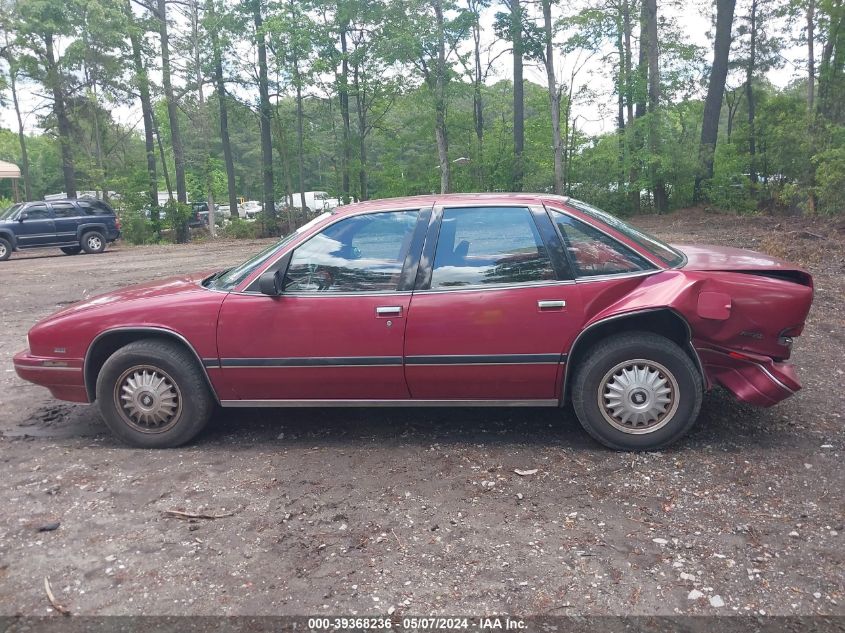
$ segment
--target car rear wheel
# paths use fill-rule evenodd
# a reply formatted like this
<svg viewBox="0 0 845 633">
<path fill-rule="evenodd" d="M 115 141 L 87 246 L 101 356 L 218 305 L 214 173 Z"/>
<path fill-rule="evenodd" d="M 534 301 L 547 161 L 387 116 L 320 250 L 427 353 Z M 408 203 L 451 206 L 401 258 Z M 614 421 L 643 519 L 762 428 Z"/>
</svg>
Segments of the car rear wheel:
<svg viewBox="0 0 845 633">
<path fill-rule="evenodd" d="M 99 231 L 91 231 L 86 233 L 82 236 L 81 247 L 87 254 L 93 254 L 102 253 L 106 247 L 106 239 Z"/>
<path fill-rule="evenodd" d="M 165 341 L 149 339 L 131 343 L 120 349 L 107 359 L 97 378 L 96 395 L 101 413 L 107 425 L 116 436 L 130 445 L 146 448 L 165 448 L 178 446 L 190 441 L 203 429 L 213 411 L 214 401 L 200 367 L 189 352 L 176 344 Z"/>
<path fill-rule="evenodd" d="M 700 410 L 703 389 L 701 375 L 688 355 L 675 343 L 661 336 L 646 332 L 634 332 L 611 336 L 592 347 L 576 369 L 572 390 L 572 401 L 578 419 L 589 434 L 604 445 L 617 450 L 651 450 L 663 447 L 679 439 L 692 427 Z"/>
<path fill-rule="evenodd" d="M 80 246 L 73 246 L 69 247 L 61 247 L 61 251 L 67 255 L 75 255 L 79 254 L 82 250 Z"/>
<path fill-rule="evenodd" d="M 12 251 L 12 247 L 10 242 L 4 238 L 0 238 L 0 261 L 8 260 L 11 255 Z"/>
</svg>

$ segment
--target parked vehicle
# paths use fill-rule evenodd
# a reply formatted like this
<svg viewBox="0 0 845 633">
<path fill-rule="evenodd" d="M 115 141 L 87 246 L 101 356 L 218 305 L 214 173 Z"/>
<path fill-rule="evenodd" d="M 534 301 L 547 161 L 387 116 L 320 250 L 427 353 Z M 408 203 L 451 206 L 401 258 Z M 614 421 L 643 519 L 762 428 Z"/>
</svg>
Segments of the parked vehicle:
<svg viewBox="0 0 845 633">
<path fill-rule="evenodd" d="M 203 428 L 216 402 L 225 407 L 312 406 L 561 406 L 570 400 L 582 425 L 595 439 L 616 450 L 656 449 L 682 437 L 695 422 L 705 390 L 718 384 L 752 405 L 771 406 L 801 389 L 789 359 L 793 337 L 800 335 L 814 295 L 811 275 L 795 266 L 760 253 L 723 247 L 670 246 L 583 202 L 550 195 L 482 194 L 433 196 L 362 203 L 324 214 L 241 265 L 226 270 L 161 280 L 107 294 L 72 306 L 38 323 L 29 332 L 30 349 L 15 355 L 14 365 L 20 377 L 49 388 L 55 397 L 76 402 L 97 402 L 107 424 L 120 439 L 137 446 L 162 447 L 187 443 Z"/>
<path fill-rule="evenodd" d="M 337 198 L 330 197 L 328 193 L 323 191 L 309 191 L 304 193 L 305 203 L 305 210 L 309 213 L 321 213 L 326 211 L 330 211 L 340 206 L 344 203 Z M 290 196 L 288 206 L 301 208 L 302 200 L 302 195 L 299 193 L 295 193 Z"/>
<path fill-rule="evenodd" d="M 263 207 L 261 203 L 257 201 L 246 201 L 239 206 L 239 216 L 244 219 L 254 219 L 262 211 Z"/>
<path fill-rule="evenodd" d="M 104 201 L 93 199 L 65 199 L 59 200 L 28 202 L 15 204 L 0 213 L 0 261 L 7 260 L 13 251 L 32 248 L 57 247 L 67 255 L 76 255 L 83 251 L 91 254 L 104 252 L 108 243 L 115 241 L 120 235 L 120 222 L 112 208 Z"/>
</svg>

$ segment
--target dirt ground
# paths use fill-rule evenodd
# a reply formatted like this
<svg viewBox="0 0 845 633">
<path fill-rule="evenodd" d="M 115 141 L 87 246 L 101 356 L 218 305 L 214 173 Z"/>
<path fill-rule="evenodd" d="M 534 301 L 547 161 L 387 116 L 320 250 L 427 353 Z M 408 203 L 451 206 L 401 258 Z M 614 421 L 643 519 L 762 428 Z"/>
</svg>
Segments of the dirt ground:
<svg viewBox="0 0 845 633">
<path fill-rule="evenodd" d="M 182 449 L 153 451 L 124 448 L 106 432 L 95 408 L 57 402 L 43 389 L 18 380 L 10 363 L 31 324 L 66 304 L 128 284 L 175 273 L 232 265 L 261 247 L 259 241 L 143 247 L 116 246 L 100 256 L 68 257 L 49 251 L 18 253 L 0 265 L 0 556 L 0 615 L 50 615 L 44 586 L 48 576 L 56 599 L 76 614 L 486 614 L 716 614 L 845 615 L 845 478 L 843 474 L 845 393 L 845 231 L 834 223 L 772 218 L 748 218 L 691 210 L 664 217 L 640 217 L 634 222 L 667 239 L 742 246 L 800 260 L 815 274 L 816 298 L 805 334 L 796 341 L 794 356 L 805 390 L 772 409 L 760 410 L 736 402 L 721 391 L 708 394 L 696 429 L 681 443 L 661 453 L 620 454 L 599 447 L 581 429 L 570 410 L 313 409 L 220 411 L 197 441 Z M 169 509 L 232 515 L 194 523 L 164 516 Z M 59 529 L 41 532 L 37 528 L 57 520 Z M 538 469 L 535 475 L 518 476 L 513 469 Z"/>
</svg>

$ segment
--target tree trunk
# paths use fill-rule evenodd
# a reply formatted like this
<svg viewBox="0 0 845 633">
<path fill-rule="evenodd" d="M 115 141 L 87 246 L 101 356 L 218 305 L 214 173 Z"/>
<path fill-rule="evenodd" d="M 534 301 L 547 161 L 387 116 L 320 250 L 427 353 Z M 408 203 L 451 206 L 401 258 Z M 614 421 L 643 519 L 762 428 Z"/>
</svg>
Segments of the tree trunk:
<svg viewBox="0 0 845 633">
<path fill-rule="evenodd" d="M 368 187 L 367 149 L 366 138 L 368 133 L 367 110 L 366 96 L 362 90 L 360 82 L 360 76 L 358 63 L 353 65 L 353 82 L 356 105 L 358 124 L 359 156 L 359 192 L 360 200 L 369 200 Z"/>
<path fill-rule="evenodd" d="M 343 163 L 342 168 L 342 191 L 344 198 L 344 202 L 348 202 L 351 184 L 350 179 L 351 149 L 351 131 L 349 105 L 349 96 L 348 81 L 349 75 L 347 35 L 348 23 L 344 22 L 340 27 L 341 57 L 341 72 L 339 78 L 339 100 L 342 122 Z"/>
<path fill-rule="evenodd" d="M 626 191 L 625 168 L 626 143 L 625 134 L 625 74 L 624 70 L 625 66 L 624 34 L 623 17 L 620 9 L 616 16 L 616 41 L 617 55 L 619 60 L 616 79 L 617 111 L 618 173 L 617 184 L 617 195 L 624 196 Z"/>
<path fill-rule="evenodd" d="M 648 95 L 650 119 L 649 124 L 649 164 L 650 178 L 653 188 L 653 195 L 655 207 L 658 213 L 666 213 L 668 209 L 668 199 L 664 180 L 657 160 L 661 154 L 660 121 L 660 82 L 657 7 L 657 0 L 643 0 L 646 8 L 648 45 Z"/>
<path fill-rule="evenodd" d="M 175 170 L 177 201 L 186 205 L 187 199 L 184 150 L 182 145 L 178 116 L 178 109 L 171 81 L 171 74 L 166 0 L 157 0 L 157 17 L 159 21 L 159 30 L 161 45 L 162 69 L 162 82 L 167 106 Z"/>
<path fill-rule="evenodd" d="M 156 151 L 154 133 L 153 114 L 148 73 L 142 57 L 142 53 L 140 41 L 137 31 L 130 0 L 125 1 L 125 11 L 127 19 L 130 23 L 128 27 L 132 53 L 135 83 L 138 90 L 141 106 L 144 131 L 147 172 L 147 184 L 152 223 L 156 234 L 156 238 L 160 238 L 160 217 L 158 201 L 158 183 L 156 163 Z"/>
<path fill-rule="evenodd" d="M 699 151 L 699 170 L 695 180 L 694 193 L 694 201 L 699 203 L 702 199 L 702 182 L 712 178 L 714 169 L 714 156 L 718 133 L 719 119 L 728 67 L 732 27 L 736 0 L 717 0 L 716 32 L 714 46 L 714 59 L 712 65 L 702 121 L 701 137 Z"/>
<path fill-rule="evenodd" d="M 806 9 L 807 31 L 808 63 L 808 87 L 807 96 L 808 110 L 811 114 L 814 108 L 815 86 L 815 63 L 814 48 L 815 26 L 815 0 L 808 0 L 807 11 Z"/>
<path fill-rule="evenodd" d="M 293 188 L 286 136 L 278 111 L 278 102 L 274 119 L 276 129 L 277 145 L 277 151 L 280 157 L 282 167 L 285 190 L 285 205 L 288 210 L 288 232 L 295 230 L 296 224 L 293 214 Z"/>
<path fill-rule="evenodd" d="M 301 77 L 299 76 L 298 65 L 298 60 L 295 61 L 296 101 L 297 148 L 298 150 L 298 168 L 300 199 L 303 210 L 306 208 L 304 172 L 304 143 L 303 120 L 302 93 Z"/>
<path fill-rule="evenodd" d="M 511 34 L 513 49 L 513 61 L 514 103 L 513 110 L 514 160 L 512 189 L 517 192 L 522 191 L 524 174 L 523 156 L 524 148 L 524 97 L 523 64 L 522 17 L 522 9 L 521 0 L 510 0 L 511 10 Z"/>
<path fill-rule="evenodd" d="M 560 112 L 560 93 L 557 86 L 554 64 L 553 27 L 551 12 L 551 0 L 542 0 L 543 20 L 545 39 L 545 63 L 550 103 L 552 127 L 552 137 L 554 161 L 554 194 L 563 195 L 563 149 L 561 137 Z"/>
<path fill-rule="evenodd" d="M 24 183 L 24 198 L 27 202 L 33 199 L 33 195 L 29 169 L 29 161 L 25 134 L 21 112 L 17 95 L 16 80 L 17 69 L 12 57 L 8 54 L 7 59 L 9 66 L 9 84 L 14 108 L 18 126 L 18 138 L 21 151 L 21 170 Z"/>
<path fill-rule="evenodd" d="M 70 122 L 66 111 L 64 89 L 60 72 L 55 58 L 53 32 L 47 32 L 44 36 L 46 59 L 46 68 L 49 86 L 53 96 L 53 109 L 56 117 L 59 136 L 65 191 L 68 198 L 77 198 L 75 168 L 72 147 Z"/>
<path fill-rule="evenodd" d="M 152 120 L 155 131 L 160 159 L 162 166 L 162 170 L 168 194 L 169 200 L 173 201 L 173 188 L 166 160 L 166 157 L 159 127 L 153 111 L 153 116 Z"/>
<path fill-rule="evenodd" d="M 482 192 L 485 188 L 484 165 L 483 159 L 484 153 L 484 115 L 482 95 L 482 89 L 483 79 L 481 57 L 481 30 L 479 19 L 480 8 L 475 4 L 475 20 L 472 28 L 474 52 L 473 103 L 473 120 L 476 139 L 476 153 L 474 170 L 476 177 L 477 189 Z"/>
<path fill-rule="evenodd" d="M 226 88 L 223 74 L 222 59 L 222 51 L 220 45 L 218 29 L 219 28 L 213 0 L 207 0 L 207 5 L 212 25 L 210 31 L 213 58 L 215 89 L 218 102 L 220 134 L 227 180 L 227 186 L 228 202 L 230 209 L 237 208 L 237 192 L 234 165 L 228 125 L 228 107 L 226 101 Z M 214 219 L 209 215 L 209 225 Z"/>
<path fill-rule="evenodd" d="M 435 111 L 435 133 L 441 177 L 441 193 L 449 193 L 451 186 L 450 164 L 448 157 L 448 140 L 446 124 L 446 105 L 445 90 L 446 72 L 445 29 L 442 0 L 435 0 L 434 5 L 437 30 L 437 60 L 434 81 Z"/>
<path fill-rule="evenodd" d="M 753 79 L 756 68 L 757 22 L 757 10 L 758 0 L 752 0 L 750 10 L 750 47 L 749 58 L 746 70 L 746 80 L 745 84 L 749 133 L 749 153 L 750 163 L 749 168 L 752 193 L 755 191 L 758 180 L 758 175 L 756 169 L 756 135 L 755 126 L 756 106 L 753 88 Z"/>
<path fill-rule="evenodd" d="M 271 120 L 272 113 L 269 97 L 269 89 L 266 42 L 263 27 L 263 17 L 261 11 L 262 4 L 260 0 L 253 0 L 253 15 L 258 54 L 259 76 L 259 111 L 262 164 L 262 200 L 265 219 L 267 223 L 266 229 L 269 234 L 275 235 L 278 230 L 274 196 Z"/>
</svg>

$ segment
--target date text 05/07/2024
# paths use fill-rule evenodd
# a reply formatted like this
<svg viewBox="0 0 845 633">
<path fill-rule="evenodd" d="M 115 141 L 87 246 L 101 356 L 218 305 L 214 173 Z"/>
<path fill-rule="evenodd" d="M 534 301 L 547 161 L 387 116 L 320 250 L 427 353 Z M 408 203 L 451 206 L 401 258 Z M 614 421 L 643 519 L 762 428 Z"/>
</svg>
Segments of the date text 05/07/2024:
<svg viewBox="0 0 845 633">
<path fill-rule="evenodd" d="M 519 631 L 527 628 L 527 623 L 522 619 L 503 616 L 493 616 L 489 617 L 404 617 L 400 619 L 387 617 L 319 617 L 309 618 L 307 622 L 307 628 L 312 631 L 361 630 L 385 630 L 396 629 L 418 631 L 470 630 L 485 631 Z"/>
</svg>

